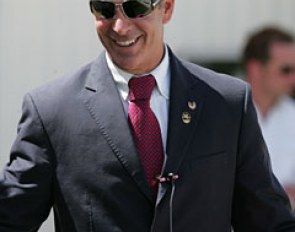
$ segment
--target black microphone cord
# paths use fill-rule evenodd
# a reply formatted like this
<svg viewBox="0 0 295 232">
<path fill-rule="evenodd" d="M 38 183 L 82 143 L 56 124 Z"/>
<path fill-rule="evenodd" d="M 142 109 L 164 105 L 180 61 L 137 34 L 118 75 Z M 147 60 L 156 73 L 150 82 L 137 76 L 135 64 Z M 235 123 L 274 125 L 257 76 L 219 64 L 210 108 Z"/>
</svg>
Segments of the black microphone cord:
<svg viewBox="0 0 295 232">
<path fill-rule="evenodd" d="M 165 177 L 160 177 L 159 180 L 160 183 L 170 183 L 171 187 L 171 192 L 169 202 L 169 232 L 173 232 L 173 201 L 176 187 L 175 182 L 179 177 L 177 174 L 171 173 L 167 173 L 169 174 Z"/>
</svg>

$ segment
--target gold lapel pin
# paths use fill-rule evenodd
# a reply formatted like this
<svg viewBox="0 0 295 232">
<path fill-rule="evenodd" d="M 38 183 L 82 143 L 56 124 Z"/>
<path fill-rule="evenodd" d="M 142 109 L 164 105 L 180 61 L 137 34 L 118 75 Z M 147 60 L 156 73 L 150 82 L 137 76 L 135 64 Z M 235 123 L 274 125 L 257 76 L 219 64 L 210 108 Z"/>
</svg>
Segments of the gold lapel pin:
<svg viewBox="0 0 295 232">
<path fill-rule="evenodd" d="M 188 106 L 191 110 L 195 110 L 196 108 L 196 102 L 194 101 L 188 101 Z"/>
<path fill-rule="evenodd" d="M 191 117 L 190 113 L 186 112 L 183 112 L 182 115 L 182 120 L 185 124 L 189 124 L 190 123 L 192 118 Z"/>
</svg>

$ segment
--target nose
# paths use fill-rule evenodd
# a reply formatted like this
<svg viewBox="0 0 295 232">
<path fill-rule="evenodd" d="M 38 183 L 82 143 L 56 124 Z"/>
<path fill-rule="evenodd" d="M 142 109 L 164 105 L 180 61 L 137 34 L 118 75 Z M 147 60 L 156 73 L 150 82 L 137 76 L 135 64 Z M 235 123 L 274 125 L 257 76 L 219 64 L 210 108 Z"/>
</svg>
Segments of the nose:
<svg viewBox="0 0 295 232">
<path fill-rule="evenodd" d="M 122 6 L 117 6 L 116 9 L 115 15 L 113 21 L 113 25 L 112 27 L 115 32 L 121 35 L 127 35 L 127 34 L 130 30 L 131 23 L 127 16 L 124 15 L 123 11 Z"/>
</svg>

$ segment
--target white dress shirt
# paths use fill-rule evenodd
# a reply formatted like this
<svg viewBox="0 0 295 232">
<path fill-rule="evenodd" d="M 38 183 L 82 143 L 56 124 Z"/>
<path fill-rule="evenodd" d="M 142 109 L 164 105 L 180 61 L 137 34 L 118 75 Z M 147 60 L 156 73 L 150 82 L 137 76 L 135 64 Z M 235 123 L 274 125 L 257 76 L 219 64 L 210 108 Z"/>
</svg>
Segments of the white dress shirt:
<svg viewBox="0 0 295 232">
<path fill-rule="evenodd" d="M 159 123 L 161 131 L 163 146 L 164 150 L 164 154 L 166 154 L 167 131 L 168 127 L 168 117 L 169 103 L 170 81 L 170 77 L 169 60 L 167 48 L 165 45 L 165 53 L 164 57 L 159 65 L 153 70 L 146 74 L 151 74 L 155 77 L 156 81 L 156 87 L 153 91 L 151 97 L 150 106 L 156 117 Z M 106 52 L 107 63 L 113 77 L 119 93 L 121 95 L 126 115 L 128 115 L 129 97 L 129 91 L 128 82 L 131 78 L 136 76 L 121 69 L 114 64 Z"/>
<path fill-rule="evenodd" d="M 289 97 L 285 96 L 280 99 L 275 106 L 271 109 L 266 118 L 262 118 L 260 111 L 257 106 L 258 119 L 262 130 L 262 132 L 265 140 L 268 147 L 271 159 L 273 170 L 276 175 L 283 186 L 291 185 L 295 185 L 295 103 L 293 99 Z"/>
</svg>

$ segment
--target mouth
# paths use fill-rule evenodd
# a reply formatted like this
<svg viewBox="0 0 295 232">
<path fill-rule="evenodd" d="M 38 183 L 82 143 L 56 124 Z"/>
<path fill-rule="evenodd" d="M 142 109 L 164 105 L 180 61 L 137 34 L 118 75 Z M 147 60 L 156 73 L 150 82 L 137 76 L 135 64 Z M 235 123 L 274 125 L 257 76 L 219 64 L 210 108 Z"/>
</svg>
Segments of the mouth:
<svg viewBox="0 0 295 232">
<path fill-rule="evenodd" d="M 135 44 L 138 40 L 138 38 L 135 39 L 123 41 L 113 40 L 115 43 L 121 47 L 129 47 Z"/>
</svg>

